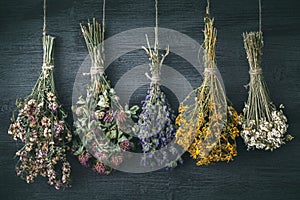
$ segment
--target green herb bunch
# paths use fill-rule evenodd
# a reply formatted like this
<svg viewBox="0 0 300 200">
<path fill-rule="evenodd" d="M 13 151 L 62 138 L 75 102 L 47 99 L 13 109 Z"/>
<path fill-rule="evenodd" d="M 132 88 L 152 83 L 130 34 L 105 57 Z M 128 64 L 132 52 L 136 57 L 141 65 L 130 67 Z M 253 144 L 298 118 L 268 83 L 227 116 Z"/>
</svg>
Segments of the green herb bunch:
<svg viewBox="0 0 300 200">
<path fill-rule="evenodd" d="M 134 107 L 129 110 L 127 106 L 124 110 L 120 104 L 113 88 L 111 88 L 110 84 L 104 72 L 104 62 L 105 58 L 104 49 L 104 22 L 102 26 L 93 18 L 93 23 L 88 23 L 87 26 L 81 25 L 81 29 L 91 58 L 92 64 L 90 73 L 91 77 L 91 81 L 87 88 L 87 94 L 85 98 L 79 97 L 77 104 L 72 108 L 78 118 L 74 122 L 76 139 L 74 142 L 74 155 L 76 155 L 81 164 L 86 167 L 91 167 L 97 174 L 109 174 L 112 170 L 112 166 L 117 166 L 121 164 L 124 158 L 121 151 L 129 151 L 134 147 L 130 137 L 127 135 L 119 128 L 118 123 L 125 121 L 129 117 L 134 116 L 138 108 Z"/>
</svg>

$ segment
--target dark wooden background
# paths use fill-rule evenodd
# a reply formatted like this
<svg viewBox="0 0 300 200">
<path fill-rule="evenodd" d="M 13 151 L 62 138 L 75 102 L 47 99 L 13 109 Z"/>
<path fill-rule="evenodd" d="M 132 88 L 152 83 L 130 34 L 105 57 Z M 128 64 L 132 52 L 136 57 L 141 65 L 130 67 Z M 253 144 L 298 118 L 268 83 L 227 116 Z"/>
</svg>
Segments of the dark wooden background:
<svg viewBox="0 0 300 200">
<path fill-rule="evenodd" d="M 42 62 L 42 45 L 41 41 L 42 21 L 42 1 L 22 0 L 1 0 L 0 5 L 0 140 L 0 199 L 6 200 L 13 199 L 27 200 L 46 199 L 164 199 L 282 199 L 300 199 L 300 142 L 299 138 L 300 102 L 300 55 L 300 13 L 298 0 L 277 1 L 273 0 L 263 0 L 263 28 L 265 40 L 263 63 L 265 77 L 268 83 L 272 98 L 276 105 L 284 102 L 290 126 L 289 131 L 296 137 L 293 141 L 273 152 L 255 151 L 247 152 L 240 138 L 238 142 L 239 156 L 230 164 L 220 163 L 206 167 L 199 167 L 185 154 L 185 164 L 170 172 L 160 171 L 144 174 L 130 174 L 117 172 L 109 176 L 97 176 L 90 170 L 84 168 L 71 156 L 73 184 L 71 189 L 58 191 L 47 185 L 46 180 L 39 177 L 34 184 L 28 185 L 17 177 L 14 170 L 15 163 L 14 154 L 17 149 L 16 144 L 7 133 L 10 118 L 16 98 L 28 95 L 38 76 Z M 229 97 L 239 112 L 242 108 L 248 92 L 243 87 L 248 81 L 248 65 L 243 47 L 241 34 L 245 31 L 257 30 L 257 0 L 212 0 L 212 14 L 215 18 L 218 30 L 217 53 L 217 60 Z M 72 90 L 77 71 L 87 52 L 78 24 L 93 16 L 101 20 L 101 1 L 89 0 L 48 0 L 48 33 L 56 36 L 55 57 L 55 78 L 60 98 L 66 109 L 70 113 Z M 201 43 L 205 1 L 187 0 L 160 0 L 160 26 L 180 31 Z M 153 0 L 107 0 L 107 37 L 129 29 L 153 26 L 154 18 Z M 125 71 L 140 63 L 148 62 L 145 53 L 141 50 L 124 55 L 108 68 L 108 74 L 113 85 Z M 170 66 L 185 66 L 185 73 L 193 76 L 183 58 L 171 57 L 165 61 Z M 141 88 L 132 102 L 137 103 L 141 100 L 146 88 Z M 197 86 L 198 82 L 193 81 L 192 85 Z M 173 98 L 172 105 L 177 104 Z"/>
</svg>

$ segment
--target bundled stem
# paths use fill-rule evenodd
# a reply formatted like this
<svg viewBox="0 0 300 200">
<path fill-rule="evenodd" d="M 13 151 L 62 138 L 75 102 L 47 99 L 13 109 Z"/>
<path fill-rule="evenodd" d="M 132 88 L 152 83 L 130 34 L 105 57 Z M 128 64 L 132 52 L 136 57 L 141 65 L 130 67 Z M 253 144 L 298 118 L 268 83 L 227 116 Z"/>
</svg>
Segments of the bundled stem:
<svg viewBox="0 0 300 200">
<path fill-rule="evenodd" d="M 249 108 L 245 114 L 247 119 L 248 124 L 250 119 L 255 119 L 256 123 L 259 123 L 259 119 L 264 118 L 271 120 L 270 111 L 272 109 L 274 109 L 272 104 L 270 104 L 270 99 L 265 81 L 262 74 L 261 63 L 262 52 L 263 44 L 263 39 L 262 32 L 252 32 L 243 34 L 244 40 L 244 44 L 249 64 L 250 68 L 249 75 L 250 73 L 249 93 L 247 105 L 248 105 L 252 102 L 256 103 L 250 108 Z"/>
</svg>

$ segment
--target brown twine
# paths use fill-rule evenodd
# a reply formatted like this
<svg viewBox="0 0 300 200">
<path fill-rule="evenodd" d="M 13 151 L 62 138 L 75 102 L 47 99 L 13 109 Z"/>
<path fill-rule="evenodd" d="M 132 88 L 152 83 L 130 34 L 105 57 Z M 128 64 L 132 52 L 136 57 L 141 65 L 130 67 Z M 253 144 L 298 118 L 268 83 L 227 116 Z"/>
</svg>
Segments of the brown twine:
<svg viewBox="0 0 300 200">
<path fill-rule="evenodd" d="M 262 29 L 262 11 L 261 0 L 259 0 L 259 30 L 261 33 Z"/>
<path fill-rule="evenodd" d="M 204 70 L 204 74 L 208 74 L 213 75 L 218 73 L 218 69 L 215 67 L 211 68 L 205 68 Z"/>
<path fill-rule="evenodd" d="M 151 80 L 151 85 L 156 84 L 160 84 L 160 80 L 161 80 L 159 75 L 157 74 L 152 74 L 152 77 L 150 77 L 148 73 L 145 73 L 146 77 L 150 80 Z"/>
<path fill-rule="evenodd" d="M 260 68 L 256 69 L 251 69 L 249 72 L 250 75 L 258 75 L 262 74 L 262 69 Z"/>
<path fill-rule="evenodd" d="M 54 69 L 54 65 L 50 65 L 45 63 L 42 65 L 42 70 L 45 74 L 47 70 L 53 70 Z"/>
</svg>

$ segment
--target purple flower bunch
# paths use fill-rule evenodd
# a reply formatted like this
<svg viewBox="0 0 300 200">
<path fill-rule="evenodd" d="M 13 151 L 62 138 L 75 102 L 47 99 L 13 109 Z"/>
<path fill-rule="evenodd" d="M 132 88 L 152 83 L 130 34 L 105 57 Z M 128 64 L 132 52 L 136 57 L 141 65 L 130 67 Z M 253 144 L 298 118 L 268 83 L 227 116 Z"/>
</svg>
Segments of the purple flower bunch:
<svg viewBox="0 0 300 200">
<path fill-rule="evenodd" d="M 182 160 L 178 154 L 179 153 L 175 146 L 171 143 L 175 137 L 176 127 L 174 123 L 175 117 L 172 110 L 169 105 L 165 95 L 161 90 L 158 84 L 150 85 L 150 89 L 147 91 L 147 95 L 144 101 L 142 101 L 142 111 L 139 116 L 139 118 L 136 129 L 138 134 L 144 155 L 144 156 L 141 162 L 142 166 L 164 165 L 168 168 L 176 167 L 178 162 L 182 164 Z M 166 149 L 165 147 L 168 145 Z"/>
</svg>

